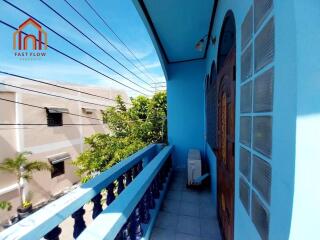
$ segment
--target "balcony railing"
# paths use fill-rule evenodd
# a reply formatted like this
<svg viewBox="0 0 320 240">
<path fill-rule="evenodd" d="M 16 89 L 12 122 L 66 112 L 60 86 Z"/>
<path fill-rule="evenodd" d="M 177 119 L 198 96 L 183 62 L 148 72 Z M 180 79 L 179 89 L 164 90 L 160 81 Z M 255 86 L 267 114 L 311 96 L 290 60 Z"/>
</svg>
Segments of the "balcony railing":
<svg viewBox="0 0 320 240">
<path fill-rule="evenodd" d="M 22 220 L 11 227 L 0 233 L 0 239 L 37 239 L 44 238 L 49 240 L 58 239 L 61 232 L 60 223 L 70 216 L 74 219 L 73 237 L 80 239 L 129 239 L 129 237 L 136 239 L 149 236 L 157 214 L 164 192 L 171 168 L 171 158 L 172 146 L 168 146 L 164 147 L 160 144 L 151 144 L 104 172 L 89 181 L 66 195 L 44 207 L 30 216 Z M 94 220 L 87 228 L 83 216 L 85 212 L 83 206 L 91 200 L 93 203 L 92 217 Z M 102 197 L 101 193 L 105 188 L 107 191 L 106 201 L 107 207 L 103 210 L 101 202 Z"/>
</svg>

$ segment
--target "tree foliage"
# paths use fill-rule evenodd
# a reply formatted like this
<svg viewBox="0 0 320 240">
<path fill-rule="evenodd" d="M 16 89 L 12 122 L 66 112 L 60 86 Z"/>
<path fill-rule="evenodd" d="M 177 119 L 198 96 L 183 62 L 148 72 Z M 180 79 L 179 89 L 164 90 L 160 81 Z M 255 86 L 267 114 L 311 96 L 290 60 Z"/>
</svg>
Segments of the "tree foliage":
<svg viewBox="0 0 320 240">
<path fill-rule="evenodd" d="M 110 130 L 110 134 L 97 133 L 84 139 L 85 143 L 88 147 L 73 163 L 78 167 L 78 173 L 85 182 L 97 173 L 104 171 L 145 146 L 151 143 L 160 142 L 167 142 L 167 123 L 166 119 L 167 109 L 166 92 L 158 92 L 151 98 L 140 96 L 131 99 L 131 103 L 129 107 L 127 105 L 119 95 L 116 99 L 116 105 L 113 107 L 108 107 L 103 113 L 103 119 Z"/>
</svg>

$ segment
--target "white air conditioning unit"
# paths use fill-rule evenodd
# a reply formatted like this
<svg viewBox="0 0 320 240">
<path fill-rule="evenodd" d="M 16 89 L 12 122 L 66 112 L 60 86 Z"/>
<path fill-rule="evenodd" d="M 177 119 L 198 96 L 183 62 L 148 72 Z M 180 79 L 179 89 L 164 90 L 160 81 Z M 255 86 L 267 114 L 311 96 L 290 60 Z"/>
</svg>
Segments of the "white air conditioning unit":
<svg viewBox="0 0 320 240">
<path fill-rule="evenodd" d="M 190 149 L 188 153 L 188 186 L 196 184 L 194 180 L 200 177 L 201 177 L 201 158 L 200 151 L 196 149 Z"/>
</svg>

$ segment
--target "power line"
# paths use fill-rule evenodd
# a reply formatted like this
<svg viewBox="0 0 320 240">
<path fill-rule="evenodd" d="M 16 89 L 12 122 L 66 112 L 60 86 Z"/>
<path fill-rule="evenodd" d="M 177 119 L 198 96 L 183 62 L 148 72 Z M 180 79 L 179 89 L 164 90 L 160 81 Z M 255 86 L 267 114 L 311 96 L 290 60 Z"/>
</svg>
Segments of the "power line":
<svg viewBox="0 0 320 240">
<path fill-rule="evenodd" d="M 76 48 L 90 57 L 101 64 L 107 68 L 111 71 L 127 80 L 133 84 L 149 92 L 153 92 L 152 91 L 136 83 L 122 74 L 112 68 L 95 57 L 91 54 L 81 48 L 63 36 L 57 32 L 41 21 L 30 14 L 23 10 L 17 6 L 11 3 L 6 0 L 2 0 L 17 10 L 34 19 L 42 25 L 44 26 L 54 33 L 67 42 Z"/>
<path fill-rule="evenodd" d="M 40 0 L 43 4 L 47 6 L 48 8 L 65 21 L 71 26 L 75 29 L 82 35 L 91 42 L 97 47 L 101 50 L 116 62 L 132 74 L 138 78 L 140 78 L 139 77 L 118 60 L 105 50 L 99 45 L 94 41 L 78 28 L 74 25 L 57 11 L 47 3 L 45 1 L 41 0 Z M 146 90 L 144 87 L 141 87 L 140 85 L 133 82 L 134 81 L 128 80 L 131 82 L 136 85 L 140 86 L 141 88 L 143 88 Z M 149 90 L 148 90 L 146 91 L 153 92 Z M 5 1 L 7 0 L 3 0 Z"/>
<path fill-rule="evenodd" d="M 93 28 L 99 35 L 103 38 L 120 54 L 129 62 L 138 70 L 141 71 L 125 54 L 123 54 L 121 50 L 117 47 L 103 34 L 95 27 L 93 25 L 90 21 L 86 18 L 70 3 L 66 0 L 64 0 L 77 14 Z M 153 87 L 148 82 L 139 77 L 138 77 L 139 79 L 151 87 Z"/>
<path fill-rule="evenodd" d="M 35 108 L 40 109 L 42 109 L 47 110 L 48 108 L 35 105 L 31 104 L 25 103 L 20 102 L 7 99 L 3 98 L 0 97 L 0 100 L 9 102 L 22 105 Z M 104 120 L 96 118 L 92 117 L 89 117 L 73 113 L 68 112 L 64 112 L 62 113 L 67 114 L 69 115 L 81 117 L 100 121 L 104 122 L 102 121 Z M 51 110 L 57 113 L 61 113 L 61 112 L 53 110 Z"/>
<path fill-rule="evenodd" d="M 86 3 L 92 10 L 97 16 L 99 18 L 100 18 L 105 25 L 116 37 L 125 47 L 131 55 L 132 56 L 136 59 L 143 68 L 146 71 L 144 72 L 148 72 L 148 71 L 144 65 L 140 60 L 140 59 L 136 57 L 134 53 L 124 42 L 111 27 L 106 21 L 98 12 L 87 0 L 85 0 Z M 150 79 L 150 80 L 155 81 L 152 77 L 149 76 L 149 74 L 147 75 L 143 72 L 140 70 L 144 75 Z"/>
<path fill-rule="evenodd" d="M 80 64 L 97 73 L 117 83 L 134 91 L 142 94 L 146 96 L 147 96 L 146 94 L 125 84 L 107 75 L 84 63 L 79 60 L 76 59 L 52 46 L 48 44 L 48 48 L 49 48 L 70 59 Z M 17 30 L 17 28 L 1 20 L 0 19 L 0 23 L 1 23 L 15 30 Z M 28 35 L 25 32 L 21 31 L 24 35 Z M 37 42 L 40 40 L 36 39 Z"/>
<path fill-rule="evenodd" d="M 115 99 L 102 96 L 86 92 L 63 86 L 56 84 L 51 83 L 39 80 L 34 79 L 19 75 L 2 71 L 0 71 L 1 74 L 3 74 L 20 78 L 24 78 L 23 79 L 39 83 L 55 87 L 71 91 L 87 95 L 112 101 L 117 102 Z M 131 103 L 125 102 L 127 104 L 131 105 Z"/>
<path fill-rule="evenodd" d="M 32 89 L 21 87 L 14 85 L 9 84 L 0 82 L 0 85 L 8 86 L 11 87 L 23 90 L 37 93 L 49 96 L 60 98 L 72 101 L 81 102 L 83 103 L 95 105 L 105 107 L 109 107 L 112 105 L 106 105 L 95 103 L 90 102 L 81 100 L 79 99 L 75 99 L 58 95 L 43 92 Z"/>
</svg>

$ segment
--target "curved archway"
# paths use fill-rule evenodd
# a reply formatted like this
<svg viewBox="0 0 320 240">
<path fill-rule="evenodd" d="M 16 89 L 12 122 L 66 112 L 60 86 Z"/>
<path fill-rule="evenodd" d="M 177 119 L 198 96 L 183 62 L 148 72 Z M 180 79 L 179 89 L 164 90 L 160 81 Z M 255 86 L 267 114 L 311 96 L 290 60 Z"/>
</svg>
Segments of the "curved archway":
<svg viewBox="0 0 320 240">
<path fill-rule="evenodd" d="M 225 60 L 233 46 L 237 45 L 236 44 L 236 27 L 235 20 L 233 12 L 230 9 L 226 14 L 224 20 L 220 33 L 219 39 L 219 43 L 217 59 L 217 65 L 218 63 L 217 69 L 218 74 L 224 64 Z"/>
</svg>

